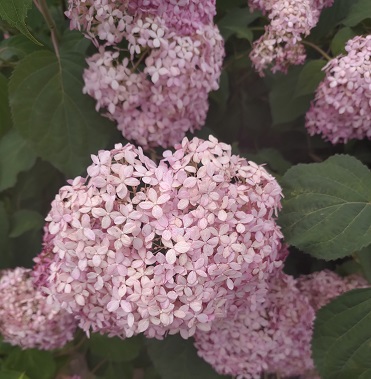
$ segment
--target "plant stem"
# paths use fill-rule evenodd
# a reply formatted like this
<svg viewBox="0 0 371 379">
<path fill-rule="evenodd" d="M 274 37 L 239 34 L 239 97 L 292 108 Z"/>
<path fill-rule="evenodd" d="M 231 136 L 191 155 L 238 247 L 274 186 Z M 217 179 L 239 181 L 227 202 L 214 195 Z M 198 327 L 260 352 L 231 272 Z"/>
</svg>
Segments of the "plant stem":
<svg viewBox="0 0 371 379">
<path fill-rule="evenodd" d="M 308 41 L 302 40 L 303 41 L 299 41 L 304 45 L 308 45 L 307 46 L 311 47 L 318 52 L 328 61 L 332 60 L 332 58 L 323 50 L 318 46 L 313 43 Z"/>
<path fill-rule="evenodd" d="M 51 37 L 55 53 L 58 59 L 60 58 L 59 49 L 59 45 L 58 40 L 59 42 L 60 36 L 57 27 L 50 13 L 46 0 L 34 0 L 34 3 L 37 8 L 40 12 L 44 18 L 49 28 L 51 33 Z"/>
</svg>

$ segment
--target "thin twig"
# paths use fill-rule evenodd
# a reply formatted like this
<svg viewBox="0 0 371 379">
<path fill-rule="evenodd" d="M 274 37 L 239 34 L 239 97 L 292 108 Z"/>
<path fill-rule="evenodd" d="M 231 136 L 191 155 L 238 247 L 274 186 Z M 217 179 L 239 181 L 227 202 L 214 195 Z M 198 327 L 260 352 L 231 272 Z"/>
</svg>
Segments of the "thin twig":
<svg viewBox="0 0 371 379">
<path fill-rule="evenodd" d="M 56 25 L 50 13 L 46 0 L 34 0 L 34 3 L 37 8 L 40 12 L 46 21 L 51 33 L 51 37 L 56 56 L 60 59 L 59 48 L 59 42 L 60 36 Z"/>
<path fill-rule="evenodd" d="M 302 40 L 303 41 L 299 41 L 304 45 L 306 45 L 312 48 L 321 54 L 325 59 L 329 61 L 333 59 L 323 50 L 318 46 L 313 43 L 308 41 Z"/>
</svg>

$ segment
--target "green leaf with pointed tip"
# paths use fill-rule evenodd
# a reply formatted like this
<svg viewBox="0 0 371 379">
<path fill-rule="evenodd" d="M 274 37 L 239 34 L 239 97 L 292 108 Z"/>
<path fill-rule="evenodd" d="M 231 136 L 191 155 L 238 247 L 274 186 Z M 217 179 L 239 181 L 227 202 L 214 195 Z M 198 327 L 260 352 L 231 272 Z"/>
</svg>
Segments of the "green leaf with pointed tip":
<svg viewBox="0 0 371 379">
<path fill-rule="evenodd" d="M 289 169 L 284 176 L 282 182 L 284 193 L 283 207 L 279 217 L 279 221 L 288 244 L 293 245 L 318 258 L 330 260 L 346 256 L 371 244 L 371 174 L 368 168 L 355 158 L 347 155 L 336 155 L 321 163 L 300 164 Z"/>
<path fill-rule="evenodd" d="M 354 2 L 347 16 L 343 22 L 344 25 L 349 26 L 355 26 L 364 20 L 367 19 L 371 18 L 371 4 L 370 0 L 359 0 Z"/>
<path fill-rule="evenodd" d="M 9 84 L 9 95 L 14 124 L 21 134 L 30 144 L 39 156 L 48 161 L 67 175 L 71 177 L 81 174 L 90 161 L 90 154 L 105 148 L 112 134 L 116 133 L 114 125 L 107 119 L 99 115 L 95 110 L 93 99 L 82 93 L 83 82 L 82 73 L 85 66 L 84 56 L 76 53 L 63 54 L 59 61 L 55 55 L 48 51 L 39 51 L 26 56 L 16 67 Z"/>
<path fill-rule="evenodd" d="M 351 291 L 338 297 L 317 312 L 314 328 L 312 347 L 314 361 L 322 379 L 369 379 L 371 371 L 371 361 L 369 358 L 371 355 L 371 288 Z"/>
<path fill-rule="evenodd" d="M 32 5 L 32 0 L 7 0 L 0 2 L 0 17 L 11 25 L 11 26 L 16 28 L 36 44 L 41 45 L 40 42 L 35 39 L 30 32 L 27 27 L 25 21 L 28 11 Z"/>
<path fill-rule="evenodd" d="M 220 31 L 224 38 L 226 40 L 234 34 L 238 34 L 245 37 L 250 40 L 250 36 L 252 36 L 252 32 L 246 26 L 261 16 L 261 12 L 251 12 L 249 8 L 235 8 L 228 11 L 226 15 L 218 22 L 218 26 Z"/>
<path fill-rule="evenodd" d="M 309 108 L 312 95 L 308 95 L 297 97 L 295 95 L 295 89 L 297 86 L 300 75 L 302 71 L 302 67 L 292 67 L 287 74 L 277 74 L 273 76 L 272 89 L 269 95 L 269 100 L 274 124 L 280 124 L 295 120 L 299 116 L 304 115 Z"/>
<path fill-rule="evenodd" d="M 223 379 L 223 378 L 227 379 L 229 377 L 219 375 L 204 361 L 198 357 L 197 352 L 193 344 L 192 339 L 184 340 L 178 335 L 170 336 L 161 341 L 153 339 L 147 340 L 148 352 L 151 359 L 155 367 L 162 379 Z"/>
<path fill-rule="evenodd" d="M 313 94 L 317 88 L 322 79 L 324 78 L 325 74 L 322 70 L 326 63 L 326 61 L 322 60 L 312 60 L 306 62 L 301 71 L 296 85 L 295 93 L 295 97 L 298 97 L 306 95 Z"/>
<path fill-rule="evenodd" d="M 16 183 L 18 174 L 31 168 L 34 164 L 36 160 L 36 156 L 27 143 L 19 134 L 17 130 L 11 129 L 0 141 L 0 191 L 13 187 Z"/>
<path fill-rule="evenodd" d="M 335 35 L 331 42 L 331 50 L 334 56 L 345 53 L 345 46 L 347 41 L 355 36 L 356 34 L 352 29 L 348 27 L 344 27 L 339 30 Z"/>
</svg>

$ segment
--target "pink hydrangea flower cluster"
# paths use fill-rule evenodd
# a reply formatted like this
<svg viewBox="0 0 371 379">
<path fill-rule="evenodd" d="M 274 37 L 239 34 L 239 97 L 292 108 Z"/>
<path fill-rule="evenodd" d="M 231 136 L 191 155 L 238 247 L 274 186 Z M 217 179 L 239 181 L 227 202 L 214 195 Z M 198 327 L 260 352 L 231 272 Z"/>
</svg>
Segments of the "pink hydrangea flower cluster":
<svg viewBox="0 0 371 379">
<path fill-rule="evenodd" d="M 198 354 L 208 362 L 218 373 L 235 376 L 239 379 L 260 379 L 263 373 L 278 373 L 282 376 L 290 376 L 299 375 L 314 366 L 310 358 L 310 343 L 312 332 L 312 326 L 315 314 L 306 297 L 302 295 L 296 286 L 296 279 L 279 272 L 270 278 L 267 297 L 266 301 L 253 311 L 247 302 L 236 309 L 232 307 L 228 317 L 214 322 L 210 332 L 197 332 L 195 336 L 195 345 L 198 350 Z"/>
<path fill-rule="evenodd" d="M 35 289 L 32 277 L 31 269 L 19 268 L 12 270 L 6 270 L 1 273 L 0 284 L 0 331 L 5 341 L 13 345 L 17 345 L 23 348 L 35 348 L 45 350 L 50 350 L 63 347 L 69 341 L 73 339 L 77 324 L 72 316 L 66 312 L 57 310 L 46 302 L 46 298 L 40 290 Z"/>
<path fill-rule="evenodd" d="M 321 134 L 324 139 L 329 141 L 333 144 L 344 143 L 352 139 L 362 139 L 366 138 L 371 139 L 371 57 L 371 35 L 367 36 L 358 36 L 348 41 L 345 48 L 348 54 L 341 55 L 331 60 L 324 68 L 326 76 L 317 89 L 314 102 L 313 100 L 311 107 L 306 116 L 306 126 L 310 135 Z"/>
<path fill-rule="evenodd" d="M 251 296 L 251 304 L 261 302 L 260 298 L 265 295 L 263 282 L 269 274 L 282 265 L 282 256 L 279 252 L 281 233 L 274 220 L 275 212 L 280 206 L 281 190 L 277 182 L 264 168 L 230 153 L 232 148 L 210 136 L 209 140 L 183 139 L 174 152 L 166 151 L 158 166 L 130 143 L 124 146 L 118 144 L 113 151 L 100 151 L 93 159 L 86 179 L 79 177 L 61 189 L 52 204 L 52 208 L 47 218 L 49 231 L 52 236 L 54 258 L 47 268 L 50 272 L 48 287 L 49 298 L 77 317 L 81 328 L 124 338 L 143 332 L 149 337 L 161 338 L 167 333 L 180 333 L 185 338 L 194 334 L 196 330 L 208 330 L 213 319 L 225 316 L 233 299 Z"/>
<path fill-rule="evenodd" d="M 312 28 L 317 24 L 322 9 L 332 5 L 333 0 L 269 0 L 265 1 L 261 0 L 249 0 L 250 9 L 259 9 L 270 18 L 270 24 L 265 27 L 265 33 L 258 40 L 254 42 L 250 57 L 254 67 L 262 77 L 264 74 L 264 70 L 269 69 L 273 72 L 281 71 L 286 73 L 289 66 L 302 64 L 306 58 L 305 50 L 303 46 L 300 42 L 303 36 L 307 36 Z"/>
<path fill-rule="evenodd" d="M 323 270 L 309 275 L 298 277 L 298 286 L 301 292 L 307 296 L 312 306 L 316 311 L 318 310 L 336 297 L 355 288 L 367 288 L 369 285 L 365 279 L 359 275 L 352 275 L 345 277 L 341 277 L 334 272 L 329 270 Z"/>
<path fill-rule="evenodd" d="M 87 60 L 89 66 L 84 73 L 85 86 L 84 91 L 96 100 L 96 110 L 104 109 L 105 115 L 117 123 L 118 128 L 127 139 L 134 141 L 145 149 L 156 146 L 169 147 L 180 141 L 188 131 L 193 131 L 201 128 L 205 121 L 208 109 L 208 95 L 210 91 L 218 89 L 224 53 L 223 40 L 212 19 L 215 13 L 215 1 L 204 1 L 186 0 L 177 2 L 166 0 L 139 1 L 121 2 L 109 0 L 95 0 L 82 1 L 71 0 L 68 15 L 71 19 L 71 27 L 82 29 L 98 46 L 103 43 L 98 52 Z M 128 44 L 126 53 L 117 44 L 125 38 Z M 113 49 L 107 49 L 107 45 L 113 45 Z"/>
<path fill-rule="evenodd" d="M 209 332 L 197 331 L 195 335 L 195 343 L 199 355 L 212 365 L 215 370 L 221 374 L 233 375 L 240 379 L 259 379 L 263 373 L 275 373 L 283 377 L 299 376 L 304 379 L 319 379 L 311 357 L 311 342 L 315 312 L 332 299 L 352 289 L 369 286 L 363 277 L 355 275 L 343 278 L 331 271 L 325 270 L 295 279 L 279 271 L 268 278 L 268 291 L 266 295 L 266 300 L 254 309 L 250 306 L 249 302 L 234 304 L 230 309 L 228 317 L 214 321 Z"/>
</svg>

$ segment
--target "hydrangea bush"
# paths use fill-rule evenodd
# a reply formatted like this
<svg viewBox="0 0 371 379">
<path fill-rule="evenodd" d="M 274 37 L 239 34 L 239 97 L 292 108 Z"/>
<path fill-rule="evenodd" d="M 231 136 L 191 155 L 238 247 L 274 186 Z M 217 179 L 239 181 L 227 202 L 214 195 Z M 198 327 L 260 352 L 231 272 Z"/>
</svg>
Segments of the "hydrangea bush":
<svg viewBox="0 0 371 379">
<path fill-rule="evenodd" d="M 13 379 L 222 379 L 352 379 L 369 377 L 371 294 L 371 222 L 370 30 L 371 14 L 367 0 L 232 0 L 20 0 L 0 4 L 0 378 Z"/>
</svg>

